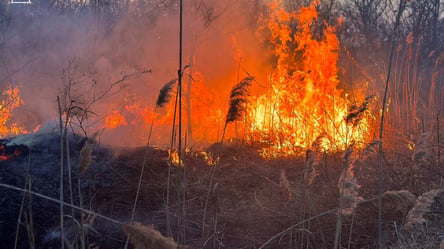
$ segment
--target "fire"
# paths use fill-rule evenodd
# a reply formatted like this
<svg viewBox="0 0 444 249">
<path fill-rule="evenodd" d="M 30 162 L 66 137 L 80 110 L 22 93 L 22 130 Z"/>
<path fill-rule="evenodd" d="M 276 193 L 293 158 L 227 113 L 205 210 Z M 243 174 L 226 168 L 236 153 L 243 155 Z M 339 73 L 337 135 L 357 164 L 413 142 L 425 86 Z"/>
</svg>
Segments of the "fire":
<svg viewBox="0 0 444 249">
<path fill-rule="evenodd" d="M 15 151 L 9 154 L 7 153 L 4 145 L 0 145 L 0 161 L 2 161 L 10 159 L 17 156 L 21 154 L 20 150 L 17 149 L 13 150 Z"/>
<path fill-rule="evenodd" d="M 252 143 L 262 145 L 261 154 L 265 157 L 274 157 L 304 154 L 306 150 L 312 148 L 315 141 L 319 141 L 319 148 L 325 152 L 335 152 L 344 151 L 351 143 L 356 148 L 363 147 L 366 141 L 370 141 L 374 118 L 371 112 L 367 110 L 368 100 L 358 93 L 352 96 L 346 94 L 338 88 L 339 83 L 337 63 L 338 59 L 339 42 L 335 34 L 335 29 L 326 23 L 320 23 L 316 7 L 319 1 L 315 1 L 307 7 L 302 7 L 298 13 L 288 13 L 279 1 L 275 1 L 270 4 L 270 10 L 268 15 L 261 17 L 258 34 L 265 34 L 266 41 L 272 45 L 273 69 L 270 75 L 269 87 L 265 90 L 253 92 L 248 99 L 247 112 L 244 121 L 229 125 L 225 138 L 243 138 Z M 227 111 L 227 103 L 223 90 L 210 88 L 203 74 L 198 72 L 198 68 L 194 68 L 192 75 L 184 75 L 183 81 L 182 126 L 193 143 L 202 144 L 214 143 L 220 140 Z M 112 129 L 127 125 L 138 126 L 143 125 L 145 131 L 154 120 L 154 129 L 170 129 L 173 122 L 176 104 L 176 90 L 169 103 L 163 108 L 151 109 L 140 103 L 127 103 L 118 111 L 111 112 L 105 119 L 105 127 Z M 232 41 L 236 59 L 241 64 L 242 51 L 238 41 L 234 35 Z M 158 144 L 156 139 L 163 139 L 161 143 L 170 143 L 172 139 L 160 132 L 153 132 L 152 142 Z M 191 93 L 187 86 L 191 84 Z M 187 117 L 191 113 L 191 120 Z"/>
<path fill-rule="evenodd" d="M 113 129 L 118 127 L 127 125 L 127 123 L 125 117 L 118 111 L 114 111 L 105 117 L 105 128 Z"/>
<path fill-rule="evenodd" d="M 18 87 L 10 87 L 4 90 L 2 94 L 3 98 L 0 103 L 0 138 L 12 135 L 16 135 L 26 133 L 25 129 L 20 127 L 17 123 L 10 123 L 11 118 L 12 116 L 13 110 L 24 104 L 20 96 L 20 92 Z"/>
<path fill-rule="evenodd" d="M 301 8 L 300 13 L 289 13 L 277 2 L 272 3 L 270 15 L 262 19 L 263 25 L 260 31 L 267 34 L 274 48 L 273 53 L 276 59 L 276 66 L 271 75 L 270 83 L 271 87 L 264 94 L 251 98 L 249 106 L 249 129 L 250 140 L 268 145 L 261 153 L 267 157 L 301 154 L 310 147 L 315 140 L 321 137 L 325 140 L 321 146 L 324 151 L 334 152 L 343 151 L 350 143 L 356 143 L 358 147 L 368 140 L 371 132 L 369 123 L 371 118 L 370 112 L 366 110 L 359 123 L 353 125 L 346 122 L 346 118 L 353 105 L 346 94 L 342 93 L 338 88 L 337 67 L 339 43 L 332 27 L 325 23 L 321 25 L 316 25 L 318 14 L 315 9 L 318 1 L 314 1 L 309 7 Z M 322 32 L 316 30 L 317 26 L 324 27 Z M 296 31 L 290 24 L 298 23 Z M 316 38 L 314 33 L 319 33 Z"/>
<path fill-rule="evenodd" d="M 182 159 L 179 160 L 179 156 L 177 151 L 173 151 L 171 154 L 171 150 L 168 150 L 169 157 L 170 161 L 174 166 L 178 167 L 181 166 L 179 167 L 184 167 L 184 165 Z"/>
</svg>

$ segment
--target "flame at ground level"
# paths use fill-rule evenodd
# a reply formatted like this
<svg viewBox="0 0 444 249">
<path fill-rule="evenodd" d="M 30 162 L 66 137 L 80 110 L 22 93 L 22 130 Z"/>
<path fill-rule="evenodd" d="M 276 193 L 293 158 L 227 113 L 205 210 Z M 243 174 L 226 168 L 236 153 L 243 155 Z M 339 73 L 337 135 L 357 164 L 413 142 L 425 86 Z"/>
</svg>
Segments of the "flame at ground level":
<svg viewBox="0 0 444 249">
<path fill-rule="evenodd" d="M 262 31 L 267 33 L 274 48 L 273 54 L 277 59 L 277 65 L 271 75 L 271 86 L 267 92 L 252 99 L 249 108 L 249 136 L 250 140 L 264 143 L 266 148 L 262 152 L 265 157 L 300 154 L 311 148 L 315 141 L 321 141 L 320 149 L 330 152 L 342 151 L 353 142 L 358 148 L 368 141 L 372 131 L 370 122 L 373 117 L 367 109 L 368 101 L 359 110 L 338 88 L 337 67 L 339 43 L 332 27 L 325 23 L 321 25 L 317 23 L 318 17 L 316 10 L 317 0 L 308 7 L 302 8 L 299 13 L 287 13 L 278 2 L 272 3 L 270 14 L 263 19 Z M 320 25 L 323 32 L 317 38 L 314 34 L 314 30 L 320 29 Z M 291 27 L 291 23 L 299 23 L 296 31 Z"/>
<path fill-rule="evenodd" d="M 273 1 L 267 14 L 260 18 L 260 28 L 257 32 L 271 48 L 270 54 L 273 59 L 269 64 L 273 66 L 268 83 L 264 84 L 264 80 L 258 78 L 245 106 L 247 111 L 243 121 L 237 121 L 227 126 L 225 137 L 241 139 L 252 144 L 259 144 L 263 157 L 273 157 L 305 154 L 305 151 L 314 147 L 326 152 L 337 152 L 345 150 L 349 144 L 354 144 L 356 148 L 363 147 L 365 143 L 371 139 L 375 117 L 367 108 L 368 102 L 364 97 L 355 92 L 352 99 L 338 88 L 339 83 L 337 66 L 339 45 L 334 29 L 319 19 L 316 10 L 317 1 L 295 13 L 288 13 L 279 1 Z M 173 123 L 176 101 L 174 93 L 169 102 L 164 108 L 154 108 L 133 97 L 125 98 L 125 102 L 119 106 L 108 105 L 107 114 L 99 116 L 101 123 L 88 133 L 104 128 L 104 134 L 116 133 L 118 137 L 112 136 L 113 142 L 122 145 L 141 145 L 145 143 L 150 125 L 154 122 L 154 131 L 151 140 L 152 145 L 169 145 L 171 141 L 171 127 Z M 195 67 L 191 76 L 186 71 L 183 78 L 183 129 L 186 133 L 187 146 L 201 144 L 205 145 L 220 141 L 228 108 L 228 91 L 221 91 L 210 87 L 209 80 Z M 3 95 L 5 100 L 1 104 L 0 137 L 12 134 L 25 133 L 16 125 L 5 126 L 11 115 L 11 111 L 22 103 L 16 89 L 9 89 Z M 268 74 L 258 61 L 262 57 L 258 56 L 253 58 L 242 57 L 242 64 L 255 59 L 256 71 Z M 238 44 L 242 40 L 233 38 L 239 63 L 242 52 Z M 227 85 L 226 83 L 235 81 L 225 79 L 217 80 L 210 85 Z M 239 72 L 233 73 L 239 75 L 243 66 L 239 64 Z M 359 101 L 365 104 L 359 106 Z"/>
<path fill-rule="evenodd" d="M 8 136 L 22 134 L 27 133 L 25 129 L 19 126 L 17 123 L 11 122 L 11 118 L 14 110 L 15 109 L 23 104 L 23 102 L 20 95 L 20 91 L 18 87 L 10 87 L 3 91 L 2 96 L 3 97 L 0 103 L 0 138 Z"/>
<path fill-rule="evenodd" d="M 297 13 L 288 13 L 278 1 L 271 4 L 269 14 L 260 18 L 261 27 L 258 33 L 265 35 L 266 39 L 273 47 L 272 55 L 275 59 L 275 66 L 271 74 L 268 90 L 252 93 L 248 100 L 245 120 L 228 125 L 227 138 L 240 138 L 262 146 L 261 152 L 263 156 L 268 157 L 295 155 L 303 155 L 316 141 L 318 148 L 326 152 L 335 152 L 344 151 L 352 142 L 356 148 L 362 147 L 372 137 L 374 116 L 367 108 L 368 102 L 363 96 L 353 95 L 354 99 L 365 103 L 360 107 L 338 88 L 337 69 L 339 42 L 332 27 L 325 23 L 320 23 L 316 10 L 317 0 L 309 6 L 303 8 Z M 184 83 L 192 85 L 190 94 L 185 86 L 182 95 L 190 100 L 183 103 L 183 126 L 190 136 L 191 130 L 194 142 L 201 143 L 213 143 L 220 140 L 227 109 L 227 101 L 205 83 L 205 77 L 199 73 L 194 73 L 190 80 L 184 77 Z M 171 126 L 174 119 L 175 98 L 173 97 L 168 105 L 157 113 L 139 105 L 130 104 L 124 108 L 127 115 L 143 117 L 138 119 L 148 127 L 155 114 L 155 126 Z M 114 121 L 129 120 L 117 112 L 113 112 L 106 119 L 106 128 L 114 128 L 127 123 Z M 187 112 L 191 113 L 191 121 L 187 117 Z"/>
</svg>

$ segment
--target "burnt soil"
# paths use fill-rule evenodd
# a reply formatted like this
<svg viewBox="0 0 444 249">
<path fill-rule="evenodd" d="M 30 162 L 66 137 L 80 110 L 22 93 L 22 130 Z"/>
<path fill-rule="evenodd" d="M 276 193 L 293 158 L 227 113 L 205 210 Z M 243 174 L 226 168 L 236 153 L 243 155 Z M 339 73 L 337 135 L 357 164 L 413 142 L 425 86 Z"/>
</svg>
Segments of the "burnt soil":
<svg viewBox="0 0 444 249">
<path fill-rule="evenodd" d="M 211 189 L 207 210 L 205 232 L 202 236 L 202 218 L 212 169 L 202 152 L 190 150 L 183 155 L 184 169 L 169 164 L 167 151 L 151 147 L 147 151 L 147 161 L 134 221 L 153 226 L 163 234 L 168 234 L 166 214 L 169 214 L 173 238 L 184 241 L 188 248 L 213 248 L 213 243 L 219 248 L 258 248 L 278 233 L 290 227 L 295 227 L 267 244 L 265 248 L 333 248 L 339 200 L 338 180 L 344 166 L 342 154 L 321 156 L 319 167 L 319 174 L 310 186 L 304 180 L 305 158 L 265 159 L 251 146 L 227 142 L 222 147 L 220 159 L 214 178 L 217 187 Z M 65 156 L 64 187 L 64 201 L 79 206 L 79 189 L 81 193 L 82 207 L 116 220 L 112 222 L 100 217 L 83 213 L 83 227 L 87 235 L 87 248 L 123 248 L 126 238 L 119 223 L 129 223 L 139 177 L 145 154 L 145 148 L 112 148 L 93 143 L 92 161 L 85 173 L 80 176 L 78 172 L 79 152 L 86 142 L 85 138 L 70 135 L 69 140 L 72 194 L 69 190 L 68 164 Z M 54 134 L 25 137 L 19 140 L 1 140 L 2 154 L 11 158 L 0 161 L 0 183 L 31 190 L 49 197 L 59 199 L 60 179 L 60 137 Z M 18 236 L 18 248 L 29 248 L 32 243 L 37 248 L 60 248 L 60 212 L 58 203 L 8 188 L 0 187 L 0 248 L 13 248 L 21 205 L 23 210 L 21 217 Z M 350 238 L 350 248 L 377 248 L 378 184 L 377 159 L 375 155 L 363 156 L 355 152 L 355 175 L 360 186 L 359 193 L 365 201 L 359 204 L 353 217 L 343 217 L 341 245 L 347 249 Z M 410 152 L 387 151 L 383 159 L 383 191 L 408 189 L 417 196 L 438 186 L 441 176 L 438 166 L 414 167 Z M 384 204 L 383 213 L 384 239 L 387 247 L 393 247 L 399 239 L 408 209 Z M 65 239 L 70 242 L 77 241 L 81 220 L 79 211 L 64 206 Z M 434 220 L 439 219 L 443 201 L 434 203 Z M 166 207 L 169 168 L 171 170 L 170 185 L 170 207 Z M 435 246 L 439 241 L 437 237 L 422 236 Z M 215 155 L 220 145 L 216 144 L 205 150 Z M 442 231 L 444 221 L 436 225 L 437 231 Z M 310 217 L 316 217 L 308 221 L 295 225 Z M 30 183 L 25 186 L 27 174 Z"/>
</svg>

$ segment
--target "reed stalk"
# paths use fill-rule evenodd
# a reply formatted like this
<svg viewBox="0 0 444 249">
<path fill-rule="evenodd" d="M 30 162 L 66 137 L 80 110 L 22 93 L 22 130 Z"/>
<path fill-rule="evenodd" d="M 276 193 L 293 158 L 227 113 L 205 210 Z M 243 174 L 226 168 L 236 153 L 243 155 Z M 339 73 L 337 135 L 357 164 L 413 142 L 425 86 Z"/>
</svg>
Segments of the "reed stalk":
<svg viewBox="0 0 444 249">
<path fill-rule="evenodd" d="M 379 140 L 380 140 L 379 144 L 378 161 L 378 248 L 383 249 L 384 245 L 382 233 L 382 187 L 383 189 L 382 182 L 382 163 L 383 143 L 383 139 L 384 115 L 386 110 L 387 100 L 387 94 L 389 83 L 392 65 L 392 61 L 393 57 L 395 44 L 397 35 L 397 31 L 402 13 L 405 6 L 405 1 L 399 1 L 398 11 L 393 32 L 390 56 L 388 65 L 387 76 L 385 84 L 385 88 L 384 92 L 381 119 L 380 127 L 379 132 Z"/>
<path fill-rule="evenodd" d="M 64 151 L 63 129 L 62 113 L 60 101 L 60 97 L 58 95 L 57 97 L 58 109 L 59 113 L 60 133 L 60 151 L 61 149 L 60 156 L 60 186 L 59 191 L 60 191 L 59 195 L 60 207 L 59 206 L 60 214 L 60 228 L 61 232 L 60 236 L 61 245 L 61 249 L 64 249 L 64 225 L 63 220 L 64 216 L 63 205 L 64 201 L 63 196 L 63 187 L 64 165 L 64 155 L 63 157 Z"/>
</svg>

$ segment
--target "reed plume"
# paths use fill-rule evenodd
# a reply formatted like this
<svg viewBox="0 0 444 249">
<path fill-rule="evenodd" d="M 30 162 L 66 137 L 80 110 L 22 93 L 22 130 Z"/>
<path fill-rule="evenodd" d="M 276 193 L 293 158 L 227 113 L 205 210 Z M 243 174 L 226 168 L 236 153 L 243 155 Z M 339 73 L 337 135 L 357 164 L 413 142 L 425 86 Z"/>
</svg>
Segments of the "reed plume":
<svg viewBox="0 0 444 249">
<path fill-rule="evenodd" d="M 343 215 L 351 215 L 359 202 L 363 199 L 358 192 L 360 186 L 357 182 L 354 172 L 354 163 L 355 159 L 353 157 L 353 144 L 345 151 L 343 159 L 344 159 L 344 170 L 339 180 L 338 187 L 340 190 L 342 202 L 343 205 L 341 210 Z"/>
<path fill-rule="evenodd" d="M 78 166 L 79 175 L 83 175 L 83 174 L 89 167 L 92 161 L 92 152 L 93 150 L 91 144 L 88 142 L 86 142 L 84 146 L 82 148 L 80 152 L 79 161 L 79 168 Z"/>
<path fill-rule="evenodd" d="M 376 95 L 369 95 L 371 96 L 367 96 L 363 103 L 359 106 L 355 105 L 351 105 L 349 109 L 348 114 L 345 119 L 347 124 L 351 124 L 354 126 L 355 126 L 362 120 L 363 114 L 367 111 L 369 106 L 373 100 L 375 96 Z"/>
<path fill-rule="evenodd" d="M 177 243 L 172 239 L 164 236 L 158 231 L 151 226 L 145 226 L 138 223 L 131 224 L 121 224 L 126 236 L 128 236 L 135 249 L 177 249 L 178 247 Z"/>
<path fill-rule="evenodd" d="M 223 131 L 216 158 L 216 164 L 212 168 L 208 189 L 205 202 L 203 214 L 202 229 L 202 236 L 205 236 L 206 215 L 210 193 L 213 185 L 214 177 L 221 151 L 225 135 L 226 130 L 229 123 L 238 120 L 242 117 L 246 110 L 247 97 L 248 97 L 250 93 L 249 88 L 251 84 L 254 79 L 255 78 L 251 76 L 247 76 L 232 88 L 230 95 L 230 104 L 228 112 L 226 116 L 226 121 L 224 126 Z"/>
<path fill-rule="evenodd" d="M 161 108 L 163 107 L 170 101 L 171 97 L 171 93 L 173 89 L 174 85 L 177 81 L 177 79 L 173 79 L 165 84 L 161 89 L 158 96 L 156 103 L 156 107 Z"/>
<path fill-rule="evenodd" d="M 148 158 L 148 154 L 150 142 L 151 137 L 154 124 L 155 115 L 154 114 L 151 123 L 147 141 L 146 143 L 144 157 L 140 173 L 137 187 L 136 196 L 134 200 L 133 206 L 131 214 L 131 222 L 133 222 L 138 201 L 141 188 L 142 180 Z M 159 93 L 154 112 L 155 113 L 157 108 L 161 108 L 165 106 L 169 102 L 171 98 L 171 94 L 174 85 L 177 81 L 177 79 L 173 79 L 164 85 L 161 89 Z M 124 249 L 127 249 L 130 237 L 128 235 L 125 244 Z M 136 228 L 141 228 L 137 224 L 135 224 Z M 169 188 L 169 176 L 168 177 L 168 190 Z M 135 244 L 136 249 L 140 248 Z M 169 206 L 168 200 L 166 205 Z M 167 198 L 169 200 L 169 192 Z M 131 227 L 128 229 L 132 229 L 135 227 Z M 147 247 L 139 247 L 142 248 L 149 248 Z M 168 227 L 169 225 L 169 219 L 168 221 Z M 157 248 L 163 248 L 162 246 Z"/>
<path fill-rule="evenodd" d="M 313 143 L 311 147 L 311 149 L 307 150 L 306 155 L 306 166 L 304 174 L 304 179 L 307 184 L 307 185 L 311 185 L 315 179 L 319 174 L 319 169 L 322 152 L 322 144 L 324 139 L 326 135 L 325 133 L 320 134 Z"/>
<path fill-rule="evenodd" d="M 378 152 L 377 150 L 380 143 L 380 140 L 372 140 L 372 141 L 368 143 L 366 147 L 361 151 L 360 156 L 366 158 L 372 158 L 376 156 Z"/>
<path fill-rule="evenodd" d="M 383 194 L 382 198 L 386 206 L 393 207 L 397 210 L 402 211 L 406 210 L 406 209 L 411 207 L 414 205 L 416 197 L 410 192 L 406 190 L 398 190 L 396 191 L 387 191 Z"/>
<path fill-rule="evenodd" d="M 422 224 L 426 221 L 423 215 L 430 211 L 430 208 L 436 196 L 441 193 L 442 190 L 438 189 L 436 189 L 425 193 L 418 197 L 414 205 L 414 206 L 409 212 L 407 216 L 407 221 L 405 227 L 406 229 L 410 229 L 412 228 L 416 225 L 420 225 Z"/>
<path fill-rule="evenodd" d="M 230 103 L 228 112 L 226 116 L 226 123 L 229 123 L 240 119 L 243 115 L 246 109 L 245 105 L 247 102 L 247 97 L 248 97 L 250 93 L 249 88 L 251 86 L 251 82 L 255 79 L 253 78 L 255 77 L 249 76 L 245 78 L 232 88 L 230 96 Z"/>
<path fill-rule="evenodd" d="M 416 163 L 424 162 L 430 159 L 432 150 L 433 150 L 432 146 L 429 141 L 430 135 L 428 132 L 421 134 L 421 136 L 417 143 L 415 144 L 414 151 L 412 158 L 412 161 Z"/>
<path fill-rule="evenodd" d="M 291 200 L 292 198 L 292 192 L 293 192 L 291 188 L 290 182 L 287 177 L 285 169 L 281 169 L 280 178 L 280 186 L 283 191 L 288 195 L 287 200 Z"/>
</svg>

